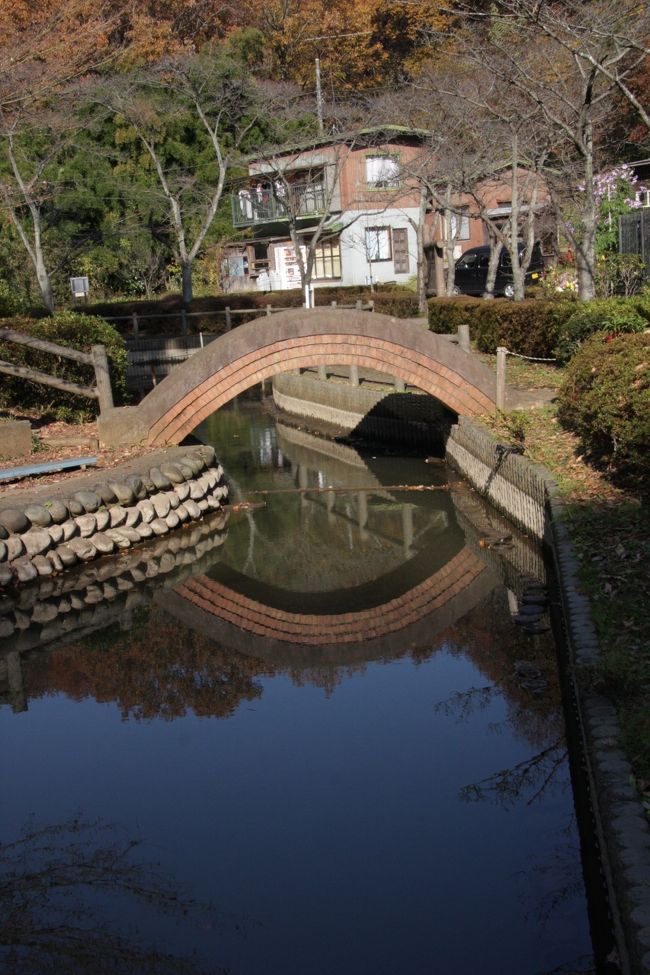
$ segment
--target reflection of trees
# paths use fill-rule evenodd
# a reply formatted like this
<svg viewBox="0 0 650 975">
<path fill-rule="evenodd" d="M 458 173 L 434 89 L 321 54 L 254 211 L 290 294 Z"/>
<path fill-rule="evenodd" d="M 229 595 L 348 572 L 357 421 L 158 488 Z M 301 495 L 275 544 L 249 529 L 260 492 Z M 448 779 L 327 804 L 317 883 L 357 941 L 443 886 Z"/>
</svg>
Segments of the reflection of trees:
<svg viewBox="0 0 650 975">
<path fill-rule="evenodd" d="M 117 702 L 124 718 L 147 719 L 161 718 L 171 720 L 191 711 L 202 717 L 228 717 L 243 703 L 260 698 L 262 691 L 260 679 L 274 675 L 286 669 L 224 647 L 208 636 L 189 628 L 156 605 L 141 613 L 137 627 L 129 631 L 121 631 L 114 626 L 93 635 L 90 645 L 78 642 L 23 659 L 25 685 L 30 699 L 61 691 L 76 701 L 91 697 L 100 703 Z M 344 678 L 363 669 L 365 664 L 342 667 L 317 665 L 310 667 L 288 669 L 288 675 L 296 686 L 314 686 L 330 695 Z"/>
<path fill-rule="evenodd" d="M 503 698 L 507 709 L 505 722 L 535 749 L 532 755 L 510 768 L 499 770 L 479 782 L 466 785 L 460 792 L 465 801 L 494 800 L 507 806 L 523 799 L 529 804 L 541 797 L 555 779 L 567 758 L 560 691 L 553 645 L 550 637 L 529 639 L 522 645 L 522 635 L 513 624 L 502 594 L 496 591 L 487 598 L 492 605 L 486 613 L 486 602 L 472 610 L 444 634 L 450 653 L 466 653 L 474 664 L 491 683 L 459 692 L 436 704 L 436 709 L 461 721 L 488 707 L 498 698 Z"/>
<path fill-rule="evenodd" d="M 490 683 L 452 696 L 436 706 L 449 713 L 454 712 L 461 721 L 477 710 L 484 709 L 496 697 L 503 697 L 507 707 L 507 722 L 534 747 L 541 751 L 564 734 L 561 698 L 554 647 L 551 635 L 523 639 L 520 631 L 512 622 L 504 594 L 496 589 L 489 597 L 441 635 L 452 654 L 465 654 Z M 532 693 L 529 681 L 520 673 L 523 664 L 538 673 L 544 689 L 543 693 Z"/>
<path fill-rule="evenodd" d="M 567 759 L 568 752 L 563 737 L 535 754 L 509 768 L 500 770 L 477 783 L 469 784 L 461 789 L 461 798 L 467 801 L 481 801 L 491 797 L 504 805 L 511 805 L 525 797 L 528 805 L 541 798 Z"/>
<path fill-rule="evenodd" d="M 269 670 L 254 659 L 225 650 L 209 638 L 191 631 L 157 607 L 151 607 L 144 624 L 135 630 L 124 632 L 111 629 L 108 640 L 94 634 L 92 650 L 80 642 L 25 661 L 25 680 L 30 697 L 37 697 L 56 689 L 76 700 L 91 697 L 101 703 L 116 701 L 124 717 L 173 719 L 192 711 L 199 716 L 228 716 L 243 702 L 259 698 L 262 689 L 254 680 Z"/>
<path fill-rule="evenodd" d="M 0 844 L 0 956 L 4 970 L 15 975 L 46 975 L 52 973 L 71 975 L 196 975 L 209 971 L 193 959 L 143 945 L 135 925 L 131 934 L 120 933 L 108 919 L 117 905 L 128 904 L 129 914 L 141 905 L 148 914 L 180 919 L 192 912 L 213 915 L 211 908 L 183 899 L 154 863 L 138 861 L 139 842 L 117 836 L 108 824 L 73 821 L 25 830 L 16 841 Z"/>
</svg>

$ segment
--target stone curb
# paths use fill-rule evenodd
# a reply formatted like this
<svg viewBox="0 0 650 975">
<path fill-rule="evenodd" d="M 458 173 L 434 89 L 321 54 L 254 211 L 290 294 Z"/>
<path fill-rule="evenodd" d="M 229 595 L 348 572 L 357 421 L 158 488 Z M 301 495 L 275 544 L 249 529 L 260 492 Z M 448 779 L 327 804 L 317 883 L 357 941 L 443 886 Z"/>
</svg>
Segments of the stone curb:
<svg viewBox="0 0 650 975">
<path fill-rule="evenodd" d="M 650 975 L 650 824 L 633 783 L 632 768 L 623 750 L 620 726 L 615 707 L 593 687 L 593 669 L 600 661 L 599 644 L 588 598 L 581 590 L 578 575 L 579 565 L 564 518 L 564 508 L 557 485 L 548 470 L 521 457 L 508 457 L 501 470 L 517 490 L 513 510 L 508 509 L 513 494 L 502 490 L 499 497 L 490 496 L 490 501 L 521 525 L 521 491 L 540 507 L 536 521 L 545 525 L 543 536 L 552 551 L 558 579 L 563 621 L 568 647 L 568 676 L 575 697 L 579 730 L 588 782 L 588 787 L 619 955 L 618 961 L 622 975 Z M 454 450 L 453 466 L 468 477 L 480 493 L 484 482 L 483 471 L 491 445 L 492 463 L 497 464 L 497 443 L 490 431 L 464 416 L 460 425 L 452 429 L 451 442 L 460 426 L 463 450 Z M 476 479 L 476 460 L 481 462 L 481 477 Z M 470 459 L 467 471 L 462 468 L 465 453 Z"/>
</svg>

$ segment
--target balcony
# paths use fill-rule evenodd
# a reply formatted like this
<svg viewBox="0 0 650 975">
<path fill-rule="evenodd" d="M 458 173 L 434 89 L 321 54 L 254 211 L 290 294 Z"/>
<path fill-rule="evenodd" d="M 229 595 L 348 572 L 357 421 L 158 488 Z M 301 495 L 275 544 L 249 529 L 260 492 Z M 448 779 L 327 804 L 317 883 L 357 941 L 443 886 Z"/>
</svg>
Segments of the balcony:
<svg viewBox="0 0 650 975">
<path fill-rule="evenodd" d="M 292 184 L 287 191 L 284 185 L 267 185 L 242 189 L 236 194 L 231 195 L 232 216 L 234 228 L 246 227 L 273 222 L 283 222 L 321 215 L 326 210 L 326 189 L 324 184 Z"/>
</svg>

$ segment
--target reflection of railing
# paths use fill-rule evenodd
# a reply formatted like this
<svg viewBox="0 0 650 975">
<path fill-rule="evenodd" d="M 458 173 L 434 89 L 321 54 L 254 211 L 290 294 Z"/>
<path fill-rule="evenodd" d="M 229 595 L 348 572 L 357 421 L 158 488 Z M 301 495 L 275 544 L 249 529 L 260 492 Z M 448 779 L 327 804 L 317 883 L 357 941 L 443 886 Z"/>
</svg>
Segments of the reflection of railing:
<svg viewBox="0 0 650 975">
<path fill-rule="evenodd" d="M 232 214 L 234 227 L 248 226 L 268 221 L 286 221 L 291 218 L 308 216 L 321 213 L 326 209 L 325 186 L 321 184 L 293 184 L 288 189 L 283 186 L 274 187 L 266 186 L 242 190 L 231 196 Z"/>
</svg>

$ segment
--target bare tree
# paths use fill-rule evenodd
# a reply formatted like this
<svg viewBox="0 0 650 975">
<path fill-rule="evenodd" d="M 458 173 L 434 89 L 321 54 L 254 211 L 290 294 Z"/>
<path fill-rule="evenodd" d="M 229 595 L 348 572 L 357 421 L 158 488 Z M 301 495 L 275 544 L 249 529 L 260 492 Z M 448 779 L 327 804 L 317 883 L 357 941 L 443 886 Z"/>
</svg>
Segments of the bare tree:
<svg viewBox="0 0 650 975">
<path fill-rule="evenodd" d="M 575 250 L 580 298 L 589 299 L 595 296 L 594 264 L 597 210 L 594 182 L 598 156 L 604 147 L 605 124 L 616 94 L 621 91 L 628 98 L 633 94 L 626 82 L 646 56 L 643 47 L 630 41 L 635 29 L 648 28 L 648 5 L 600 0 L 589 3 L 550 3 L 543 0 L 502 0 L 487 13 L 477 12 L 468 4 L 459 5 L 465 32 L 463 58 L 498 79 L 503 99 L 514 97 L 545 121 L 553 135 L 554 179 L 550 185 L 558 211 L 564 218 L 564 229 Z"/>
</svg>

